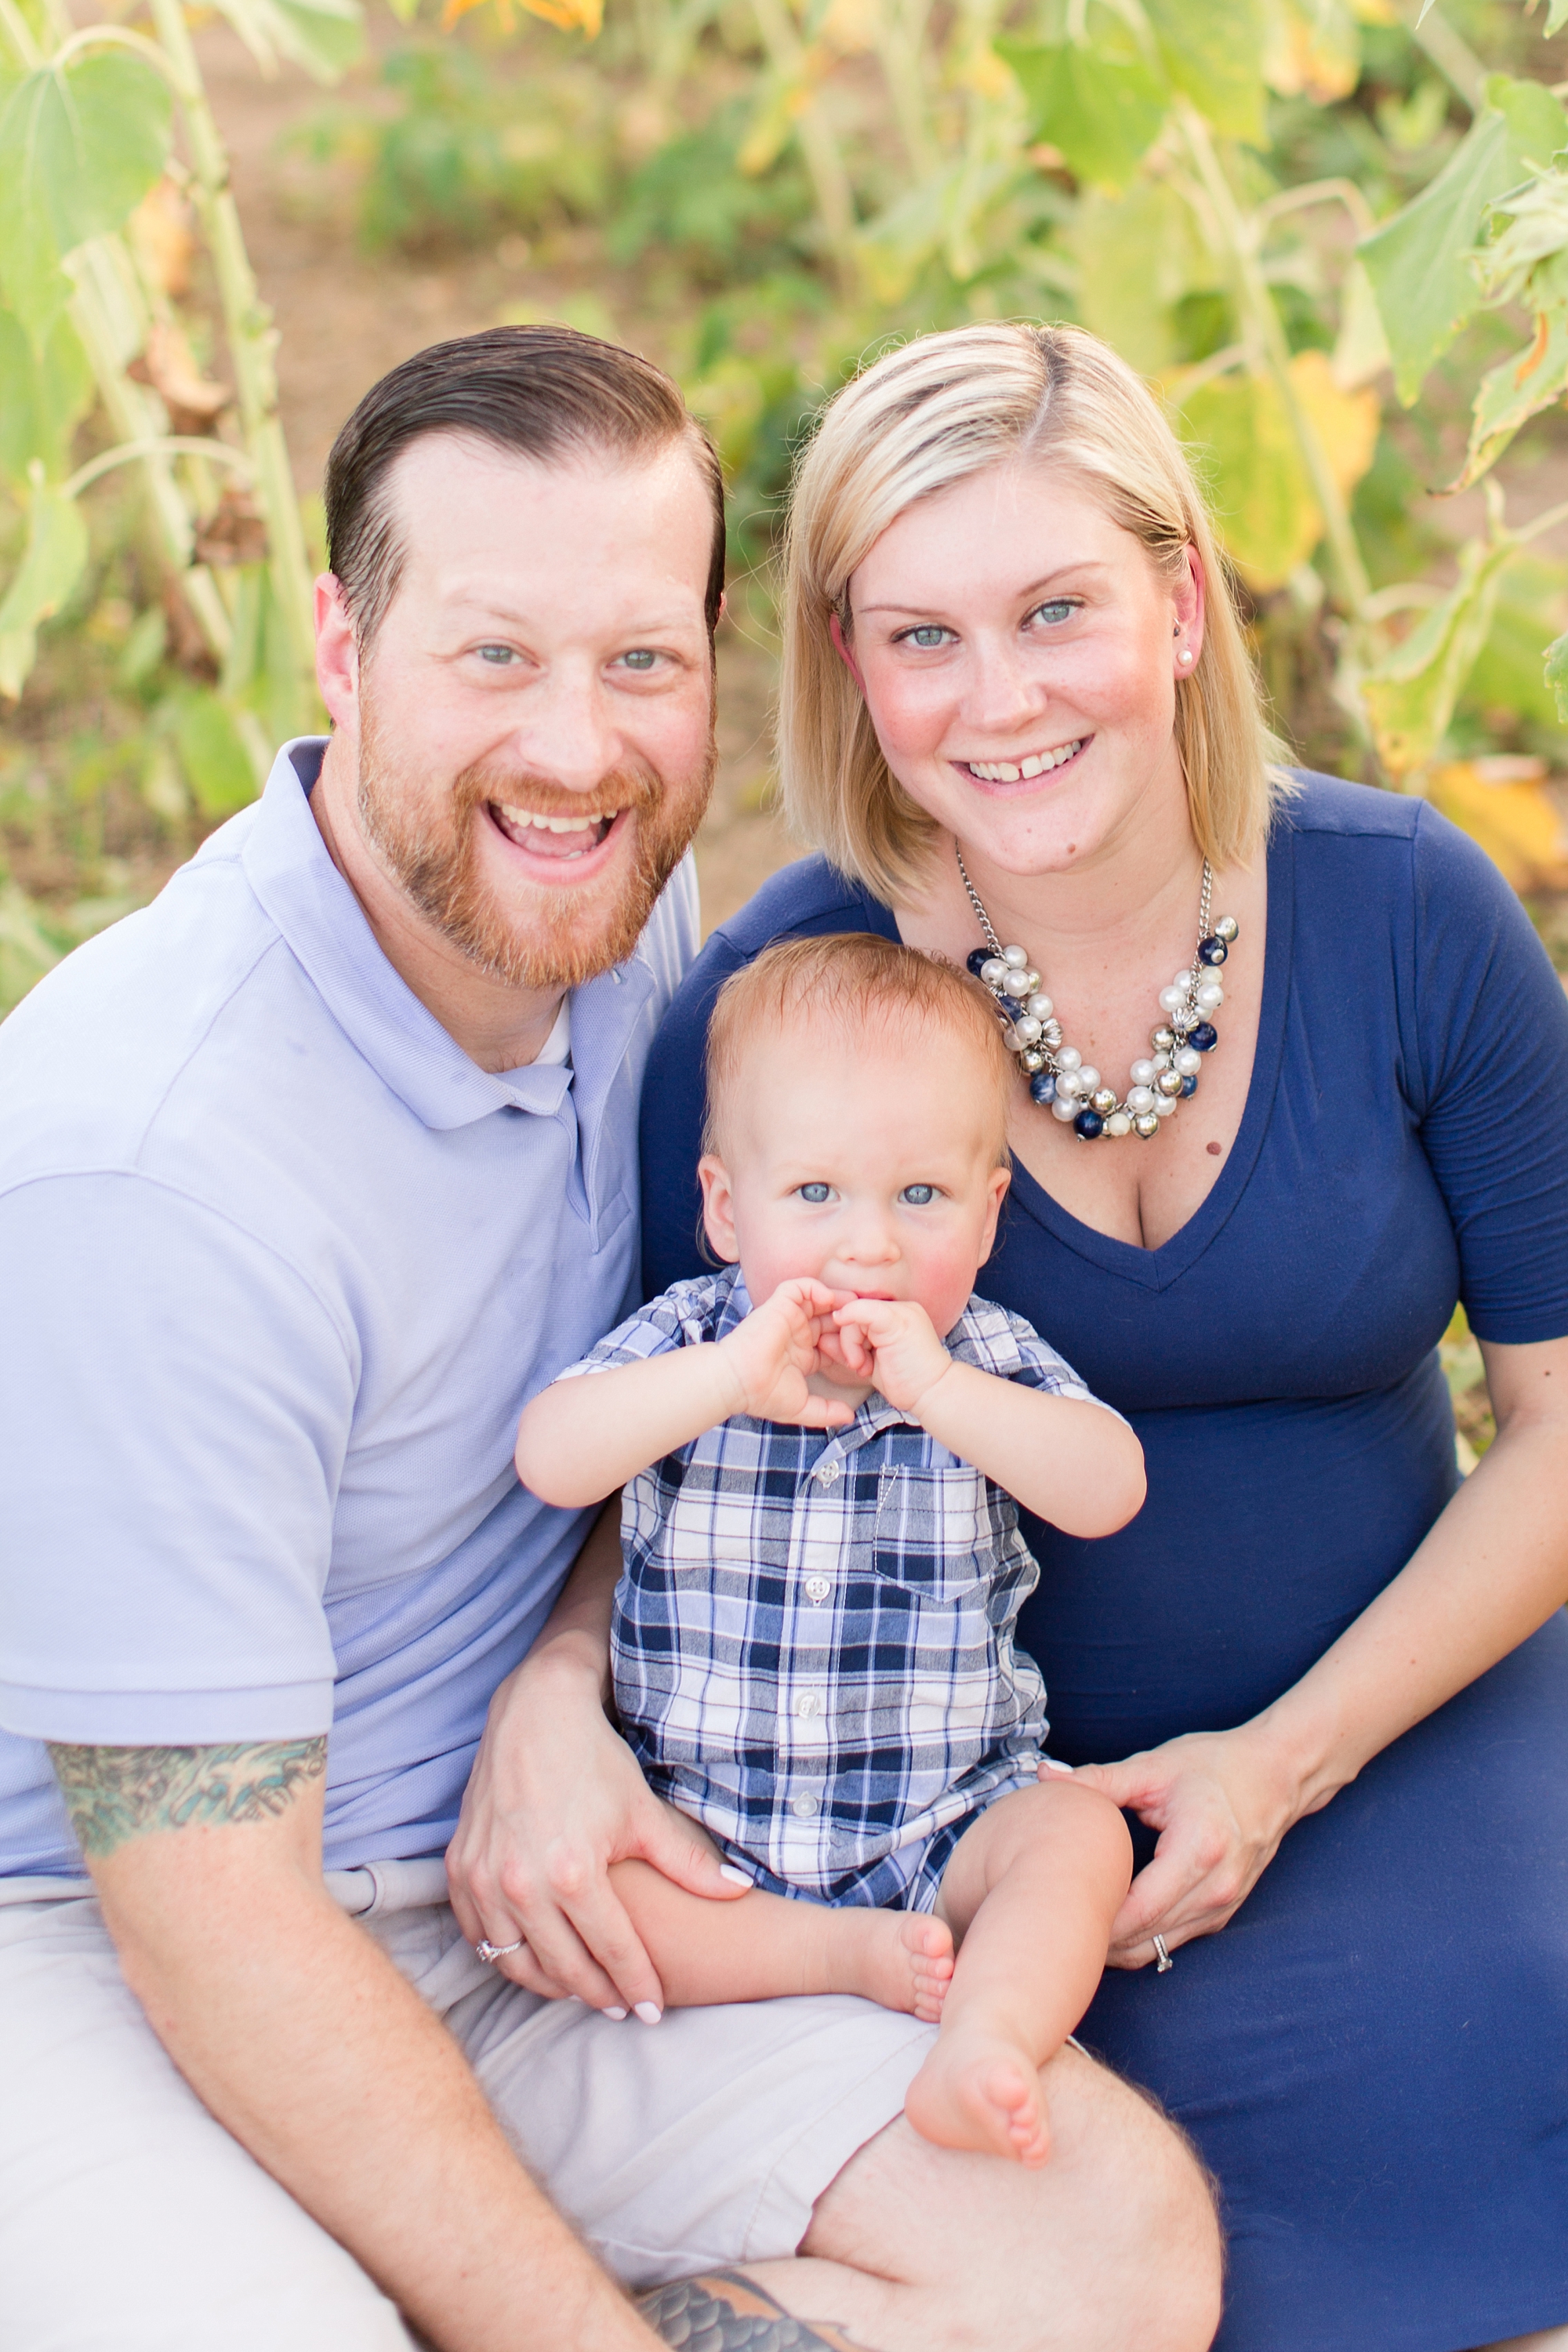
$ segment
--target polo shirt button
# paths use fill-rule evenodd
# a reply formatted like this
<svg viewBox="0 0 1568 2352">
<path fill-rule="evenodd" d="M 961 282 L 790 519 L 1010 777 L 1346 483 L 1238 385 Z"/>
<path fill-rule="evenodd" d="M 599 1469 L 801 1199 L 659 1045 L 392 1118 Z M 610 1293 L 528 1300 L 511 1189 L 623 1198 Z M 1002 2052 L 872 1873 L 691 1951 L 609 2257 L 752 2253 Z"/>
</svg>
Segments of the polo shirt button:
<svg viewBox="0 0 1568 2352">
<path fill-rule="evenodd" d="M 808 1692 L 804 1694 L 797 1699 L 795 1711 L 797 1717 L 809 1718 L 820 1715 L 824 1709 L 821 1697 L 814 1693 Z"/>
<path fill-rule="evenodd" d="M 830 1486 L 836 1483 L 840 1474 L 840 1465 L 835 1460 L 829 1459 L 819 1463 L 814 1474 L 818 1482 L 824 1486 Z"/>
<path fill-rule="evenodd" d="M 828 1596 L 832 1589 L 831 1579 L 818 1573 L 806 1578 L 804 1588 L 809 1601 L 819 1606 Z"/>
<path fill-rule="evenodd" d="M 796 1818 L 805 1821 L 814 1819 L 820 1811 L 818 1800 L 809 1793 L 802 1793 L 792 1801 L 790 1810 Z"/>
</svg>

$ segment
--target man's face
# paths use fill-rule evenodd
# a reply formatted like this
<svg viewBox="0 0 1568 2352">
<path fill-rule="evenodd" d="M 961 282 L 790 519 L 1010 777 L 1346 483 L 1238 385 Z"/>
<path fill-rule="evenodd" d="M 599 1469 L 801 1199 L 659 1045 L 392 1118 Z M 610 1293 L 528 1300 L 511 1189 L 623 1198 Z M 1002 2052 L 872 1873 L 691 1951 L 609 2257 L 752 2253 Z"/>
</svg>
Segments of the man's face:
<svg viewBox="0 0 1568 2352">
<path fill-rule="evenodd" d="M 485 974 L 521 988 L 571 987 L 626 958 L 704 813 L 713 774 L 711 660 L 704 609 L 711 531 L 711 506 L 690 453 L 678 445 L 637 464 L 594 452 L 544 466 L 479 442 L 440 434 L 415 443 L 395 465 L 389 485 L 404 553 L 397 590 L 359 668 L 351 709 L 332 712 L 344 734 L 357 728 L 359 816 L 366 839 L 417 911 Z"/>
</svg>

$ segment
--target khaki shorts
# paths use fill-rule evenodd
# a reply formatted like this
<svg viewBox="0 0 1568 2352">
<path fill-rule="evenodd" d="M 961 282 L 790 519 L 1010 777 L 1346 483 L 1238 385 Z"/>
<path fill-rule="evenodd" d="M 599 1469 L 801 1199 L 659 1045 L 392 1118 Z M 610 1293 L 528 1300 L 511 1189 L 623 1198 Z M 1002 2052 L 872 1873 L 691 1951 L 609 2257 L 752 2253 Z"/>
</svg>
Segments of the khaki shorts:
<svg viewBox="0 0 1568 2352">
<path fill-rule="evenodd" d="M 407 2330 L 373 2283 L 208 2114 L 167 2058 L 122 1979 L 97 1902 L 71 1881 L 0 1881 L 0 2343 L 10 2352 L 407 2352 Z M 856 2151 L 897 2115 L 934 2030 L 851 1998 L 795 2000 L 669 2012 L 658 2027 L 610 2022 L 575 2002 L 545 2002 L 482 1967 L 456 1927 L 438 1861 L 330 1874 L 328 1884 L 454 2033 L 511 2142 L 614 2273 L 638 2287 L 710 2267 L 792 2254 L 807 2229 L 814 2203 Z"/>
</svg>

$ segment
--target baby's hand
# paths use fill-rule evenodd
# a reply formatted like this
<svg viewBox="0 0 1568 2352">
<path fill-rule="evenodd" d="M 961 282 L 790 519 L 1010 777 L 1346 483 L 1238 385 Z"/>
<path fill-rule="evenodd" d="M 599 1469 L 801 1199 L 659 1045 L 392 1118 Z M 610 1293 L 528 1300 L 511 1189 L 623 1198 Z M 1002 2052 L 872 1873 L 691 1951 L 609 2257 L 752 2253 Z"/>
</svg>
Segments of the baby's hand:
<svg viewBox="0 0 1568 2352">
<path fill-rule="evenodd" d="M 820 1370 L 823 1337 L 834 1338 L 833 1312 L 847 1296 L 807 1276 L 784 1283 L 719 1345 L 740 1395 L 733 1409 L 754 1418 L 818 1428 L 845 1426 L 855 1417 L 848 1403 L 813 1395 L 807 1387 L 810 1376 Z"/>
<path fill-rule="evenodd" d="M 921 1401 L 950 1369 L 952 1360 L 924 1308 L 917 1302 L 867 1299 L 837 1307 L 833 1317 L 846 1364 L 860 1378 L 869 1379 L 891 1406 L 918 1415 Z"/>
</svg>

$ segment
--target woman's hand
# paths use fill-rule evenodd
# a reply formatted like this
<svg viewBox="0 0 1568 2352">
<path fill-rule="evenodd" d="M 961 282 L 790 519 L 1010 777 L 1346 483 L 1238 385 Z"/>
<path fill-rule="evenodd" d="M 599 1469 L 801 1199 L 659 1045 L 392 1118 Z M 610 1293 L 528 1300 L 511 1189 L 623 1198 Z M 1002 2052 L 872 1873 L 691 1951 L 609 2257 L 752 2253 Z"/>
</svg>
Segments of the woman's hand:
<svg viewBox="0 0 1568 2352">
<path fill-rule="evenodd" d="M 1226 1733 L 1186 1735 L 1112 1765 L 1082 1766 L 1075 1776 L 1160 1832 L 1154 1857 L 1134 1881 L 1112 1927 L 1109 1964 L 1124 1969 L 1142 1968 L 1156 1958 L 1152 1939 L 1157 1932 L 1172 1953 L 1184 1941 L 1222 1929 L 1244 1903 L 1295 1821 L 1314 1808 L 1277 1739 L 1251 1724 Z"/>
<path fill-rule="evenodd" d="M 597 1684 L 580 1670 L 526 1661 L 496 1695 L 446 1861 L 454 1911 L 468 1940 L 523 1947 L 496 1963 L 499 1971 L 547 1998 L 574 1995 L 602 2011 L 665 2006 L 659 1978 L 606 1875 L 611 1863 L 638 1857 L 689 1891 L 711 1899 L 732 1900 L 747 1890 L 720 1876 L 721 1859 L 701 1831 L 654 1797 L 629 1749 L 605 1719 Z"/>
</svg>

